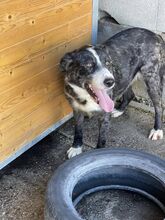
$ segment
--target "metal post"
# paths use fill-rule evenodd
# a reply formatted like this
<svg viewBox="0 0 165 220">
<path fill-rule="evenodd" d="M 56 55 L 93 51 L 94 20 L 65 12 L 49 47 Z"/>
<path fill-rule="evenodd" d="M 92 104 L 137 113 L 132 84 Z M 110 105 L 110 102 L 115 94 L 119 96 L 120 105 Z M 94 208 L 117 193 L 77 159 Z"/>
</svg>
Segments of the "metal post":
<svg viewBox="0 0 165 220">
<path fill-rule="evenodd" d="M 97 43 L 97 39 L 98 25 L 98 14 L 99 4 L 99 0 L 93 0 L 93 7 L 92 22 L 92 44 L 96 45 L 95 44 Z"/>
</svg>

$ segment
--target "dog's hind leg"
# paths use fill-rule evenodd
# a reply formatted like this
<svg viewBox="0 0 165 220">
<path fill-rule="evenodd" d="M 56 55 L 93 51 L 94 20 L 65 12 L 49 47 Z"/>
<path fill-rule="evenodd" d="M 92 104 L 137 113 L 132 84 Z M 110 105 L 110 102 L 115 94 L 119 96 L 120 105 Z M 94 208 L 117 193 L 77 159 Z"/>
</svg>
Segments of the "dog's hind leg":
<svg viewBox="0 0 165 220">
<path fill-rule="evenodd" d="M 165 109 L 165 73 L 164 75 L 165 71 L 165 64 L 162 69 L 163 70 L 162 77 L 162 99 L 163 113 Z"/>
<path fill-rule="evenodd" d="M 152 101 L 155 111 L 155 117 L 154 128 L 150 131 L 149 138 L 149 139 L 154 140 L 163 139 L 162 121 L 163 117 L 162 95 L 163 91 L 163 87 L 162 82 L 163 84 L 161 77 L 159 73 L 160 72 L 159 69 L 158 65 L 155 64 L 154 66 L 149 66 L 151 67 L 145 66 L 140 70 L 142 71 L 144 80 L 146 84 L 148 93 Z"/>
<path fill-rule="evenodd" d="M 111 117 L 115 118 L 118 117 L 123 114 L 126 108 L 130 102 L 135 96 L 135 95 L 132 89 L 132 86 L 130 86 L 124 93 L 121 99 L 121 101 L 116 110 L 115 108 L 114 110 L 111 114 Z"/>
<path fill-rule="evenodd" d="M 72 147 L 67 151 L 68 158 L 71 158 L 81 153 L 82 153 L 82 147 L 83 143 L 82 138 L 83 140 L 83 134 L 82 130 L 84 119 L 84 114 L 80 112 L 74 112 L 75 129 L 74 140 Z"/>
</svg>

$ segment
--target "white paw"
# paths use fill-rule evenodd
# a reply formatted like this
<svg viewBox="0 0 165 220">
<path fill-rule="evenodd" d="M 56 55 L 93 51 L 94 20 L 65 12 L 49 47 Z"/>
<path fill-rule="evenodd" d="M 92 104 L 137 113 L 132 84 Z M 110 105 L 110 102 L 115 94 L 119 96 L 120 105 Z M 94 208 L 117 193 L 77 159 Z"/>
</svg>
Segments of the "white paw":
<svg viewBox="0 0 165 220">
<path fill-rule="evenodd" d="M 67 154 L 69 159 L 73 157 L 82 153 L 82 148 L 80 147 L 76 148 L 72 147 L 67 151 Z"/>
<path fill-rule="evenodd" d="M 155 130 L 154 128 L 150 131 L 149 138 L 149 139 L 154 140 L 158 140 L 163 139 L 163 130 Z"/>
<path fill-rule="evenodd" d="M 120 116 L 125 112 L 121 111 L 120 111 L 116 109 L 114 109 L 111 113 L 111 117 L 116 118 Z"/>
</svg>

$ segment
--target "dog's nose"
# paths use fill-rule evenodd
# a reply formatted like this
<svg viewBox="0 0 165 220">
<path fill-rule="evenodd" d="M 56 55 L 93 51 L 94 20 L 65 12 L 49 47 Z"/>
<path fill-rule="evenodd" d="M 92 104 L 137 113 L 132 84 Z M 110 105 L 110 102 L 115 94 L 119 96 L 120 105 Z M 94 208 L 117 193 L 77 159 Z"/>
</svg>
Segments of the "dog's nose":
<svg viewBox="0 0 165 220">
<path fill-rule="evenodd" d="M 107 78 L 104 80 L 104 84 L 106 87 L 110 87 L 113 86 L 114 82 L 114 79 L 112 78 Z"/>
</svg>

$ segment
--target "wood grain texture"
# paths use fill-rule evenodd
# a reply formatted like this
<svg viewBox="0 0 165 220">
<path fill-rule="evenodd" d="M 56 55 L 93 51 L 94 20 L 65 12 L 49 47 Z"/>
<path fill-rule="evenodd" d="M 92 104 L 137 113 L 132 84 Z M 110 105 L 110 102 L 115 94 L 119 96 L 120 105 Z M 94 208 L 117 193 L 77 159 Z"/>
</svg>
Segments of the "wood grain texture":
<svg viewBox="0 0 165 220">
<path fill-rule="evenodd" d="M 0 156 L 1 161 L 7 157 L 11 155 L 20 148 L 27 143 L 32 140 L 41 133 L 45 130 L 53 125 L 53 123 L 59 120 L 72 111 L 66 102 L 65 104 L 66 100 L 62 95 L 60 96 L 55 98 L 50 101 L 49 101 L 42 105 L 42 107 L 38 108 L 27 117 L 22 120 L 20 120 L 19 126 L 17 125 L 11 127 L 8 131 L 4 132 L 1 138 L 2 142 L 1 147 L 1 158 Z M 64 107 L 65 111 L 63 112 Z"/>
<path fill-rule="evenodd" d="M 91 42 L 92 10 L 92 0 L 41 0 L 14 0 L 10 1 L 6 0 L 0 1 L 0 42 L 1 40 L 0 49 L 0 163 L 15 153 L 20 148 L 34 139 L 43 132 L 72 111 L 63 93 L 63 75 L 59 70 L 59 62 L 61 58 L 66 52 L 71 51 L 81 46 Z"/>
<path fill-rule="evenodd" d="M 59 45 L 63 44 L 73 38 L 84 33 L 89 32 L 91 25 L 90 17 L 88 15 L 69 23 L 65 24 L 61 26 L 47 32 L 43 34 L 27 40 L 19 44 L 9 48 L 0 52 L 0 68 L 4 70 L 5 69 L 10 66 L 17 66 L 18 63 L 23 62 L 28 59 L 30 59 L 30 56 L 34 56 L 39 55 L 37 54 L 46 51 L 44 50 L 52 49 L 52 47 L 56 47 Z"/>
<path fill-rule="evenodd" d="M 37 74 L 42 71 L 46 69 L 54 66 L 59 63 L 60 58 L 68 51 L 70 51 L 76 48 L 76 45 L 82 44 L 81 45 L 85 44 L 90 41 L 90 39 L 89 32 L 86 32 L 86 33 L 75 38 L 69 41 L 64 43 L 65 44 L 50 49 L 40 53 L 36 56 L 32 56 L 27 60 L 24 61 L 26 62 L 19 62 L 16 67 L 12 66 L 4 69 L 2 67 L 0 70 L 0 95 L 5 95 L 6 92 L 16 86 L 17 86 L 25 80 L 32 78 Z"/>
<path fill-rule="evenodd" d="M 0 50 L 4 49 L 8 47 L 12 47 L 12 46 L 35 36 L 46 32 L 57 27 L 67 23 L 72 20 L 76 19 L 80 16 L 84 15 L 90 12 L 91 10 L 91 1 L 87 0 L 72 0 L 69 2 L 61 4 L 57 7 L 58 6 L 51 7 L 47 11 L 47 9 L 42 12 L 36 12 L 34 15 L 26 17 L 23 20 L 23 14 L 21 20 L 9 21 L 9 20 L 1 22 L 0 37 Z"/>
</svg>

